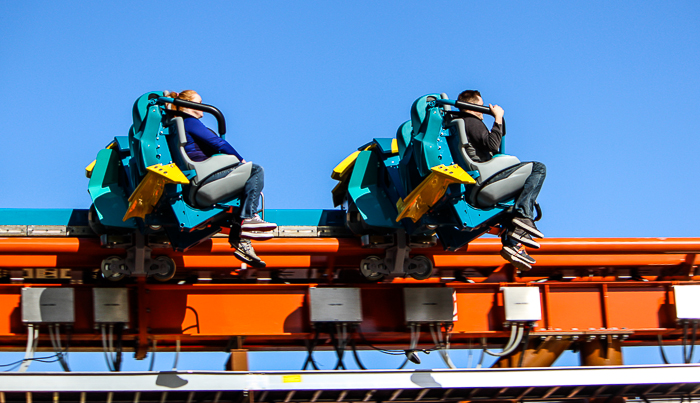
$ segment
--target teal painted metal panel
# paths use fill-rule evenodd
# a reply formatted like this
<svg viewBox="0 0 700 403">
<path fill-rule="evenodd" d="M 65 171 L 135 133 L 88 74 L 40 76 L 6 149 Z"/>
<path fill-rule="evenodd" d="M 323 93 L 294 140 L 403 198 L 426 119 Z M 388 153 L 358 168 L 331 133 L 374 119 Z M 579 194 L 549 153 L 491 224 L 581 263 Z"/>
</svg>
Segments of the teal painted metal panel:
<svg viewBox="0 0 700 403">
<path fill-rule="evenodd" d="M 87 218 L 88 210 L 74 209 L 34 209 L 9 208 L 5 209 L 0 209 L 0 225 L 39 225 L 88 226 Z"/>
<path fill-rule="evenodd" d="M 375 138 L 374 141 L 378 146 L 380 150 L 383 154 L 391 154 L 391 153 L 393 138 Z"/>
<path fill-rule="evenodd" d="M 335 226 L 344 227 L 345 211 L 341 210 L 302 209 L 271 209 L 265 211 L 265 220 L 269 222 L 273 222 L 280 226 Z"/>
<path fill-rule="evenodd" d="M 387 196 L 378 185 L 377 168 L 379 164 L 377 154 L 371 151 L 363 151 L 357 157 L 347 191 L 361 214 L 364 221 L 371 226 L 390 228 L 401 228 L 401 224 L 394 221 L 398 214 L 396 209 Z"/>
</svg>

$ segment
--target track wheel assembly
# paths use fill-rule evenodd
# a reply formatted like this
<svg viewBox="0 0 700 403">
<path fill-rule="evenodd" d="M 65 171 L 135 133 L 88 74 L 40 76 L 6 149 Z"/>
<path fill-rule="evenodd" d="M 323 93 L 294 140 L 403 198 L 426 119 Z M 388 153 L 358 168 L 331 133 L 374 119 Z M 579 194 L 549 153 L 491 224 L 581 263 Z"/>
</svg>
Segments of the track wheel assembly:
<svg viewBox="0 0 700 403">
<path fill-rule="evenodd" d="M 174 277 L 176 270 L 176 265 L 174 261 L 170 257 L 166 256 L 159 256 L 155 258 L 154 266 L 157 271 L 159 267 L 166 266 L 168 271 L 163 272 L 163 271 L 155 273 L 151 276 L 155 279 L 162 282 L 166 282 Z"/>
<path fill-rule="evenodd" d="M 360 264 L 360 272 L 367 280 L 372 281 L 379 281 L 384 278 L 384 273 L 386 270 L 383 259 L 377 256 L 368 256 L 362 260 Z"/>
<path fill-rule="evenodd" d="M 111 256 L 102 260 L 100 268 L 102 274 L 105 279 L 112 281 L 119 281 L 125 277 L 125 273 L 119 272 L 115 266 L 119 265 L 122 259 L 116 256 Z"/>
<path fill-rule="evenodd" d="M 434 267 L 433 262 L 427 257 L 422 255 L 418 255 L 411 258 L 408 263 L 408 268 L 405 272 L 415 279 L 420 280 L 424 280 L 429 278 L 432 274 Z"/>
</svg>

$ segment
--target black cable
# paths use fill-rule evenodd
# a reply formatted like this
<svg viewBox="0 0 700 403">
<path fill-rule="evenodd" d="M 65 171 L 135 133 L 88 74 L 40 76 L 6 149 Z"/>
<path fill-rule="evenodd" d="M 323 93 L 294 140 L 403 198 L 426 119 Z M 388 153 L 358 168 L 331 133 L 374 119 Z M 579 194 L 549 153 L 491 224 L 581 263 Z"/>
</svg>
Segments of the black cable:
<svg viewBox="0 0 700 403">
<path fill-rule="evenodd" d="M 665 364 L 670 364 L 665 354 L 663 347 L 662 337 L 661 334 L 658 334 L 657 337 L 661 355 L 662 359 Z"/>
<path fill-rule="evenodd" d="M 405 355 L 405 351 L 403 350 L 392 350 L 382 349 L 377 347 L 373 345 L 366 339 L 359 326 L 358 327 L 358 333 L 362 339 L 363 343 L 371 348 L 381 352 L 388 355 Z"/>
<path fill-rule="evenodd" d="M 689 359 L 687 355 L 687 341 L 688 325 L 688 321 L 683 321 L 683 325 L 682 344 L 682 351 L 684 362 L 684 363 L 688 364 L 689 363 Z"/>
<path fill-rule="evenodd" d="M 302 370 L 306 370 L 310 362 L 314 370 L 319 370 L 319 369 L 314 360 L 312 355 L 313 351 L 317 344 L 319 338 L 320 332 L 318 329 L 315 329 L 315 335 L 313 341 L 309 342 L 307 339 L 306 344 L 308 353 L 307 358 L 303 365 Z"/>
<path fill-rule="evenodd" d="M 157 340 L 154 338 L 152 342 L 153 346 L 153 350 L 149 367 L 149 372 L 153 370 L 155 362 L 155 358 L 157 345 Z"/>
<path fill-rule="evenodd" d="M 519 360 L 518 367 L 522 367 L 523 362 L 525 353 L 527 347 L 530 331 L 530 326 L 526 325 L 525 327 L 525 331 L 522 342 L 521 354 L 519 358 Z"/>
<path fill-rule="evenodd" d="M 367 369 L 360 360 L 359 355 L 357 351 L 354 335 L 354 331 L 353 334 L 350 339 L 350 344 L 353 354 L 356 363 L 361 370 L 365 370 Z"/>
<path fill-rule="evenodd" d="M 58 362 L 58 354 L 53 354 L 55 355 L 44 357 L 38 357 L 26 359 L 22 359 L 8 364 L 0 364 L 0 368 L 9 367 L 13 367 L 3 372 L 9 372 L 13 371 L 25 361 L 34 361 L 44 363 L 51 363 Z"/>
<path fill-rule="evenodd" d="M 336 333 L 339 332 L 336 326 L 336 330 L 330 332 L 331 340 L 335 350 L 338 360 L 334 369 L 336 370 L 341 369 L 346 369 L 344 365 L 343 359 L 345 346 L 343 341 L 341 337 L 336 337 Z"/>
<path fill-rule="evenodd" d="M 49 336 L 52 346 L 57 358 L 57 360 L 65 372 L 71 372 L 66 361 L 65 361 L 63 352 L 60 343 L 60 333 L 58 327 L 60 325 L 49 325 Z"/>
<path fill-rule="evenodd" d="M 692 359 L 694 354 L 694 349 L 697 339 L 698 322 L 699 321 L 695 320 L 693 321 L 692 332 L 693 332 L 691 344 L 688 359 L 688 363 L 692 363 Z"/>
<path fill-rule="evenodd" d="M 119 323 L 116 328 L 117 332 L 116 349 L 116 356 L 113 361 L 113 367 L 116 372 L 119 372 L 121 369 L 122 360 L 123 342 L 122 344 L 123 338 L 123 329 L 124 323 Z"/>
</svg>

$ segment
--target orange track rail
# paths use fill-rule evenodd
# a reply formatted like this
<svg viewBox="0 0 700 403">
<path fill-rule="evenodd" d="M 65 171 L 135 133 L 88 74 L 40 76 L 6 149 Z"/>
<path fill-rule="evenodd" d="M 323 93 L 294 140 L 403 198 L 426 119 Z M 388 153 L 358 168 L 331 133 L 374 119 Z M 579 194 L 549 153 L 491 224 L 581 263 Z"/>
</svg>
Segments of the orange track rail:
<svg viewBox="0 0 700 403">
<path fill-rule="evenodd" d="M 502 286 L 540 287 L 543 317 L 536 325 L 533 335 L 555 334 L 588 338 L 606 334 L 627 338 L 627 344 L 654 344 L 658 334 L 669 344 L 680 343 L 680 327 L 675 318 L 673 284 L 691 284 L 700 279 L 695 272 L 700 251 L 700 238 L 627 238 L 622 239 L 543 239 L 541 249 L 531 254 L 539 261 L 535 269 L 520 276 L 497 254 L 501 248 L 497 239 L 479 239 L 470 244 L 468 250 L 452 253 L 437 247 L 412 250 L 432 259 L 441 276 L 425 281 L 397 278 L 381 284 L 343 283 L 341 277 L 306 277 L 307 284 L 151 284 L 143 278 L 125 285 L 130 289 L 131 322 L 125 334 L 126 343 L 143 353 L 154 338 L 167 349 L 179 338 L 184 350 L 219 350 L 232 343 L 252 349 L 300 349 L 311 336 L 307 302 L 308 289 L 322 280 L 328 285 L 361 287 L 364 319 L 360 327 L 370 341 L 383 346 L 407 346 L 408 332 L 403 318 L 402 289 L 406 287 L 452 287 L 456 292 L 457 319 L 452 330 L 453 346 L 477 345 L 480 337 L 488 337 L 491 342 L 502 343 L 509 333 L 503 326 Z M 103 249 L 96 238 L 0 237 L 0 268 L 12 271 L 27 268 L 67 268 L 77 270 L 96 269 L 104 257 L 124 254 L 122 249 Z M 350 238 L 278 238 L 254 245 L 271 269 L 286 271 L 314 268 L 326 273 L 344 269 L 356 269 L 363 256 L 383 254 L 382 250 L 361 248 L 358 240 Z M 166 249 L 153 249 L 153 255 L 170 255 L 178 265 L 178 272 L 214 271 L 229 273 L 240 264 L 232 255 L 226 239 L 215 238 L 183 254 Z M 0 285 L 0 349 L 20 349 L 26 339 L 26 329 L 20 318 L 20 288 L 26 286 L 53 286 L 26 281 L 22 284 Z M 99 348 L 101 340 L 92 320 L 92 288 L 97 285 L 74 284 L 76 292 L 76 322 L 73 327 L 74 346 L 81 348 Z M 462 273 L 477 283 L 456 282 L 454 273 Z M 551 277 L 553 273 L 561 273 L 557 279 Z"/>
<path fill-rule="evenodd" d="M 700 264 L 700 238 L 625 238 L 607 239 L 585 238 L 562 238 L 541 240 L 542 248 L 531 253 L 538 261 L 537 267 L 609 267 L 632 266 L 639 267 L 678 266 L 694 266 Z M 123 250 L 101 248 L 96 238 L 68 238 L 8 237 L 0 239 L 0 268 L 96 268 L 105 256 L 125 254 Z M 273 269 L 298 268 L 357 267 L 361 258 L 371 254 L 381 255 L 383 251 L 375 249 L 363 249 L 357 239 L 317 238 L 277 238 L 269 241 L 253 243 L 257 252 Z M 481 268 L 502 266 L 505 262 L 498 254 L 500 245 L 497 239 L 480 239 L 471 243 L 466 251 L 446 252 L 439 247 L 414 249 L 412 253 L 425 255 L 432 258 L 437 269 Z M 177 253 L 167 249 L 154 249 L 153 255 L 170 255 L 181 269 L 228 269 L 241 265 L 233 255 L 226 239 L 214 238 L 184 253 Z"/>
</svg>

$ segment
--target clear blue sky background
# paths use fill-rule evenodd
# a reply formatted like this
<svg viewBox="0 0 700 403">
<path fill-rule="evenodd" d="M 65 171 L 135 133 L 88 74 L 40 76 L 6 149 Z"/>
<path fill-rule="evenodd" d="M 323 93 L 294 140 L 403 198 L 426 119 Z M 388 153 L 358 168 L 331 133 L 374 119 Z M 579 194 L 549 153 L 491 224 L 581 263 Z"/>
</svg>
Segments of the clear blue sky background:
<svg viewBox="0 0 700 403">
<path fill-rule="evenodd" d="M 548 176 L 540 198 L 546 217 L 538 226 L 550 237 L 686 237 L 699 235 L 697 157 L 700 140 L 697 119 L 700 114 L 700 3 L 693 1 L 484 2 L 454 1 L 251 2 L 241 1 L 161 1 L 79 2 L 26 1 L 4 2 L 0 22 L 0 107 L 4 115 L 0 157 L 6 170 L 0 179 L 0 208 L 89 208 L 83 169 L 115 135 L 126 135 L 131 123 L 131 105 L 146 91 L 195 89 L 228 117 L 229 139 L 245 157 L 266 167 L 266 208 L 331 208 L 331 169 L 355 148 L 375 137 L 393 137 L 400 124 L 408 119 L 411 103 L 425 93 L 444 92 L 454 98 L 463 89 L 480 89 L 486 102 L 499 104 L 506 110 L 508 151 L 524 160 L 538 160 L 547 164 Z M 214 128 L 213 118 L 204 121 Z"/>
</svg>

